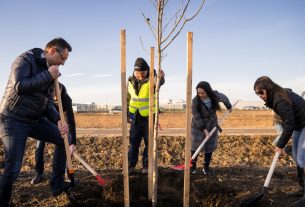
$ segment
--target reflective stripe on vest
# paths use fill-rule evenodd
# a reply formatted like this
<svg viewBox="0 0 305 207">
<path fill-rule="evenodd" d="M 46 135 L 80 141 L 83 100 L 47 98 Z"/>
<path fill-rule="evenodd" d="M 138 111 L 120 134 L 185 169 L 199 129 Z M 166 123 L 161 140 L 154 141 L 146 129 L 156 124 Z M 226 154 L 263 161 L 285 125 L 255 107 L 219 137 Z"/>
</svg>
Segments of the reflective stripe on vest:
<svg viewBox="0 0 305 207">
<path fill-rule="evenodd" d="M 138 95 L 136 95 L 136 93 L 131 82 L 129 82 L 128 87 L 128 91 L 131 97 L 129 104 L 129 111 L 130 113 L 134 113 L 138 110 L 141 116 L 145 117 L 149 116 L 149 82 L 143 84 L 141 87 Z"/>
</svg>

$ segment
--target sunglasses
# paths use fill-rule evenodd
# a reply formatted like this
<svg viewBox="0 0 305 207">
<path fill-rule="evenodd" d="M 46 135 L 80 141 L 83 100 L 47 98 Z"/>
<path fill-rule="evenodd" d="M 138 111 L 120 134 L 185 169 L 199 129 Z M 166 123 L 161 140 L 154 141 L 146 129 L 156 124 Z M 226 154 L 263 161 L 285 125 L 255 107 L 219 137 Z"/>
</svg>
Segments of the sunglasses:
<svg viewBox="0 0 305 207">
<path fill-rule="evenodd" d="M 260 91 L 255 91 L 255 94 L 258 95 L 264 95 L 264 91 L 262 90 L 258 90 Z"/>
</svg>

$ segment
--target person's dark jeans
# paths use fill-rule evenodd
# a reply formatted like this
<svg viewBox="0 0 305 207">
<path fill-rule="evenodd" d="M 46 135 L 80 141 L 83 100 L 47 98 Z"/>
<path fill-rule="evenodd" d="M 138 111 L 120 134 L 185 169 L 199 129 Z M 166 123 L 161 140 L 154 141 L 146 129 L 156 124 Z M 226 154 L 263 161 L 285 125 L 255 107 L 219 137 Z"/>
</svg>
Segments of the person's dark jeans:
<svg viewBox="0 0 305 207">
<path fill-rule="evenodd" d="M 146 168 L 148 167 L 148 119 L 141 119 L 140 121 L 136 123 L 132 122 L 130 129 L 130 144 L 128 158 L 129 156 L 129 163 L 130 167 L 135 167 L 138 161 L 139 148 L 143 137 L 145 146 L 144 148 L 142 160 L 143 162 L 143 167 Z"/>
<path fill-rule="evenodd" d="M 44 154 L 45 142 L 43 141 L 37 141 L 36 145 L 35 158 L 36 165 L 35 166 L 35 170 L 38 174 L 42 175 L 44 171 Z"/>
<path fill-rule="evenodd" d="M 35 165 L 35 170 L 38 174 L 42 175 L 44 172 L 44 155 L 45 141 L 42 141 L 38 140 L 36 144 L 35 159 L 36 164 Z M 68 139 L 69 137 L 69 143 L 72 138 L 71 139 L 71 135 L 69 132 Z"/>
<path fill-rule="evenodd" d="M 53 162 L 53 172 L 51 178 L 51 189 L 59 188 L 63 185 L 66 159 L 64 144 L 64 142 L 58 129 L 56 125 L 45 119 L 41 118 L 38 122 L 32 123 L 26 123 L 2 116 L 0 122 L 0 131 L 3 142 L 3 144 L 5 155 L 5 167 L 2 175 L 0 178 L 0 206 L 8 205 L 11 197 L 13 183 L 17 178 L 20 172 L 25 149 L 26 142 L 28 137 L 30 137 L 44 141 L 53 143 L 56 145 L 55 148 Z"/>
</svg>

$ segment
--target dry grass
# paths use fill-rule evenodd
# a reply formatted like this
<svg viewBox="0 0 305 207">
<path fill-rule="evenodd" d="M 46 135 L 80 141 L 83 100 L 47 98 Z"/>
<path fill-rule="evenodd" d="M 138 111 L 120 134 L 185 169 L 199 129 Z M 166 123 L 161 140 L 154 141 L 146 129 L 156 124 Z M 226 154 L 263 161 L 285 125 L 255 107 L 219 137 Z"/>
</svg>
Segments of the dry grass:
<svg viewBox="0 0 305 207">
<path fill-rule="evenodd" d="M 236 110 L 231 113 L 225 120 L 222 126 L 224 128 L 268 128 L 272 127 L 272 111 L 262 110 L 258 111 L 254 110 L 244 111 L 246 110 Z M 121 114 L 117 114 L 111 115 L 112 114 L 92 113 L 75 113 L 76 124 L 78 128 L 121 128 L 122 119 Z M 160 123 L 163 128 L 185 128 L 186 124 L 186 117 L 185 113 L 160 113 Z M 221 119 L 222 113 L 218 114 L 219 119 Z"/>
</svg>

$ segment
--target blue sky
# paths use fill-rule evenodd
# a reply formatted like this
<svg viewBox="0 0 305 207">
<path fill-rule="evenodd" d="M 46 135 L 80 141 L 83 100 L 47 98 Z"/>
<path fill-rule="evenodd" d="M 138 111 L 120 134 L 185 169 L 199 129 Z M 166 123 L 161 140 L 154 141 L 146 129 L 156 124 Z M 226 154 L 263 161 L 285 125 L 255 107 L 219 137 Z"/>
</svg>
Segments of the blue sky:
<svg viewBox="0 0 305 207">
<path fill-rule="evenodd" d="M 178 37 L 165 51 L 167 55 L 162 64 L 166 75 L 166 82 L 161 91 L 160 102 L 165 103 L 169 99 L 176 101 L 186 98 L 186 32 L 193 31 L 194 46 L 193 55 L 193 89 L 200 80 L 209 81 L 213 88 L 224 93 L 232 100 L 238 99 L 247 100 L 258 100 L 253 91 L 253 83 L 260 76 L 267 75 L 282 86 L 291 88 L 299 94 L 305 86 L 305 0 L 207 0 L 200 14 L 193 20 L 187 24 Z M 0 97 L 3 94 L 10 71 L 11 64 L 18 55 L 29 49 L 36 47 L 44 48 L 45 44 L 55 37 L 63 37 L 72 45 L 73 50 L 65 66 L 61 67 L 62 76 L 59 80 L 66 85 L 68 91 L 74 102 L 81 103 L 95 102 L 99 104 L 120 104 L 121 99 L 120 84 L 120 29 L 126 29 L 127 41 L 127 75 L 132 73 L 134 61 L 138 57 L 143 57 L 149 62 L 150 55 L 143 49 L 140 40 L 140 36 L 147 50 L 152 46 L 156 47 L 154 39 L 141 14 L 141 9 L 151 20 L 154 25 L 156 13 L 150 0 L 114 0 L 110 1 L 96 0 L 54 0 L 50 1 L 40 0 L 0 0 L 0 39 L 1 43 L 0 52 Z M 169 20 L 180 1 L 172 0 L 165 15 Z M 193 5 L 190 9 L 190 14 L 198 5 L 198 1 L 194 1 Z"/>
</svg>

